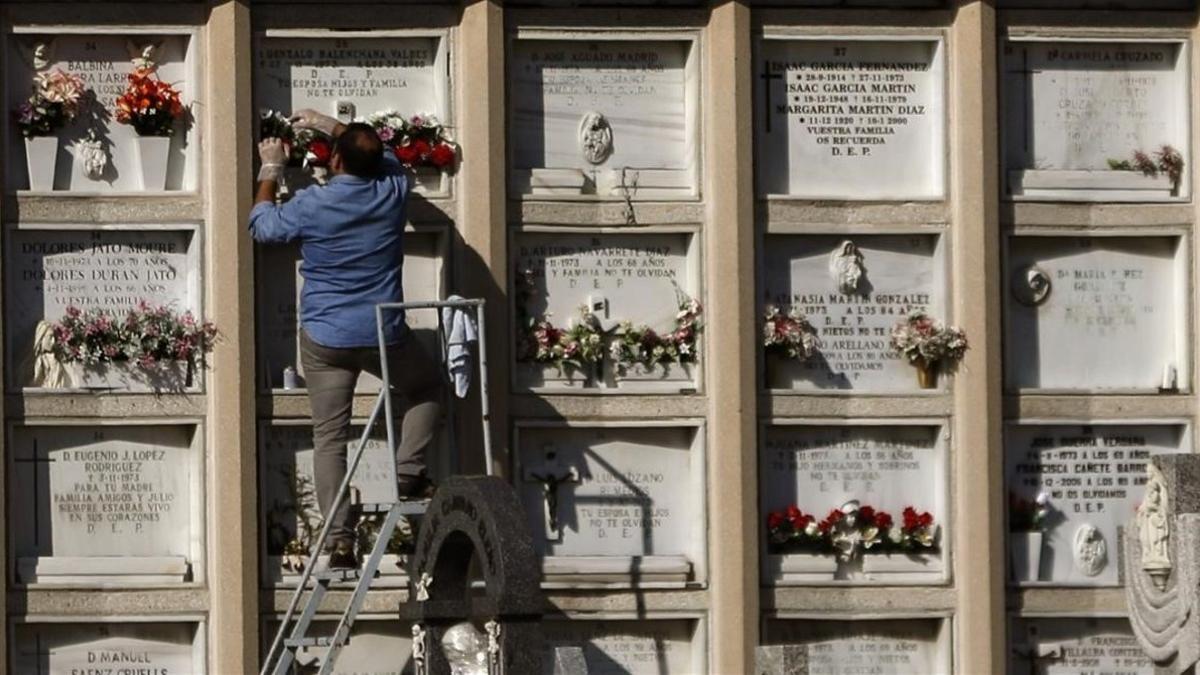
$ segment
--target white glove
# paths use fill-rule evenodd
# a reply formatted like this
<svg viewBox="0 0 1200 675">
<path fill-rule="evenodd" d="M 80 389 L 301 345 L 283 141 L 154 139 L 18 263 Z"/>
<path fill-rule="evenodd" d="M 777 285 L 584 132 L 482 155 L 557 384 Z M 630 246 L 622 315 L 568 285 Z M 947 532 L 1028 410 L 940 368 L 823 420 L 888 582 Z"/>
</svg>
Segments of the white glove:
<svg viewBox="0 0 1200 675">
<path fill-rule="evenodd" d="M 275 138 L 261 140 L 258 147 L 261 164 L 258 176 L 258 181 L 273 180 L 278 181 L 282 174 L 288 158 L 288 149 L 281 139 Z"/>
<path fill-rule="evenodd" d="M 334 118 L 323 114 L 311 109 L 304 109 L 294 112 L 290 120 L 293 126 L 302 129 L 311 129 L 322 133 L 328 136 L 332 136 L 339 122 Z"/>
</svg>

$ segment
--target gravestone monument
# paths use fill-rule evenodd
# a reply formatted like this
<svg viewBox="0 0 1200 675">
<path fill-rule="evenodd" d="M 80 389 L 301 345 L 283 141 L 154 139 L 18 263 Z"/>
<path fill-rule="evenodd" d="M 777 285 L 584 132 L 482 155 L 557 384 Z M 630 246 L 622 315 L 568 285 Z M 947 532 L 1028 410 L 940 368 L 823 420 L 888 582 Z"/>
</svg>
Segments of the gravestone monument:
<svg viewBox="0 0 1200 675">
<path fill-rule="evenodd" d="M 523 510 L 511 486 L 498 476 L 453 477 L 442 483 L 423 518 L 409 568 L 410 588 L 409 601 L 400 607 L 400 619 L 412 622 L 413 654 L 416 675 L 452 675 L 452 666 L 486 667 L 485 672 L 516 675 L 539 671 L 543 652 L 542 617 L 545 601 L 539 586 L 539 571 L 530 534 L 524 525 Z M 476 591 L 475 581 L 482 581 L 483 588 Z"/>
<path fill-rule="evenodd" d="M 1154 457 L 1147 466 L 1145 497 L 1128 523 L 1124 546 L 1125 587 L 1131 625 L 1141 647 L 1156 666 L 1158 675 L 1190 673 L 1200 660 L 1200 506 L 1200 457 L 1189 453 Z"/>
<path fill-rule="evenodd" d="M 794 673 L 808 675 L 851 675 L 866 673 L 917 675 L 950 675 L 952 660 L 948 622 L 927 617 L 888 619 L 773 619 L 766 622 L 762 641 L 777 648 L 765 650 L 760 659 L 773 658 L 777 664 L 780 660 L 793 669 L 778 671 L 786 675 Z"/>
</svg>

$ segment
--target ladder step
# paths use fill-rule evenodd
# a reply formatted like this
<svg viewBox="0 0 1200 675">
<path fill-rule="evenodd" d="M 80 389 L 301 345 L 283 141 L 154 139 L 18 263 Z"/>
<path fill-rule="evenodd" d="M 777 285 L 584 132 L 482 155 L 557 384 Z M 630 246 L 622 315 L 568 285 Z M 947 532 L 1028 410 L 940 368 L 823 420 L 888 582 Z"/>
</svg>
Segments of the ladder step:
<svg viewBox="0 0 1200 675">
<path fill-rule="evenodd" d="M 330 647 L 333 643 L 333 637 L 329 636 L 320 636 L 318 637 L 288 638 L 284 640 L 285 647 L 292 649 L 297 649 L 309 647 Z"/>
<path fill-rule="evenodd" d="M 351 569 L 331 569 L 316 571 L 312 574 L 312 578 L 319 582 L 328 582 L 326 583 L 357 581 L 360 577 L 361 571 L 358 567 Z"/>
<path fill-rule="evenodd" d="M 354 506 L 362 513 L 388 513 L 394 506 L 398 507 L 400 515 L 411 516 L 423 515 L 427 510 L 431 500 L 414 500 L 412 501 L 402 501 L 393 503 L 387 502 L 358 504 Z"/>
</svg>

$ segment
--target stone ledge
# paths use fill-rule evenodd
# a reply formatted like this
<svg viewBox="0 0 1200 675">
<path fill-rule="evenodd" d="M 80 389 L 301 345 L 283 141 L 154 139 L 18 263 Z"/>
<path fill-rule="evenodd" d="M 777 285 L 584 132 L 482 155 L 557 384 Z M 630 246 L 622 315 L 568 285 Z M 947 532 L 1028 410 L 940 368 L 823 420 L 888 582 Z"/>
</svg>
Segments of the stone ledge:
<svg viewBox="0 0 1200 675">
<path fill-rule="evenodd" d="M 200 587 L 182 588 L 106 589 L 102 592 L 92 589 L 36 589 L 9 591 L 7 611 L 10 615 L 39 616 L 75 616 L 106 617 L 160 615 L 193 615 L 205 613 L 209 608 L 208 590 Z"/>
<path fill-rule="evenodd" d="M 836 226 L 850 228 L 870 226 L 871 233 L 909 232 L 918 227 L 942 229 L 949 225 L 950 211 L 947 203 L 942 201 L 927 201 L 863 202 L 795 199 L 780 197 L 759 200 L 756 209 L 756 218 L 769 233 L 787 233 L 804 231 L 806 225 Z"/>
<path fill-rule="evenodd" d="M 1027 202 L 1003 202 L 1001 206 L 1001 223 L 1020 230 L 1025 227 L 1074 227 L 1145 228 L 1178 227 L 1192 224 L 1196 219 L 1195 206 L 1189 203 L 1155 204 L 1136 203 L 1124 204 L 1099 203 Z"/>
<path fill-rule="evenodd" d="M 510 201 L 508 209 L 508 222 L 512 225 L 557 225 L 602 227 L 623 226 L 627 224 L 625 203 L 619 200 L 559 202 L 537 201 L 530 200 L 524 201 Z M 661 225 L 692 225 L 706 220 L 704 203 L 698 201 L 662 202 L 635 202 L 632 209 L 638 226 Z"/>
<path fill-rule="evenodd" d="M 782 618 L 793 616 L 827 614 L 899 614 L 952 612 L 956 606 L 958 591 L 952 587 L 925 587 L 851 586 L 844 585 L 836 587 L 779 587 L 762 589 L 760 596 L 763 611 L 773 613 Z"/>
<path fill-rule="evenodd" d="M 95 224 L 166 223 L 199 222 L 205 218 L 205 205 L 202 196 L 192 191 L 145 196 L 137 195 L 64 195 L 30 194 L 9 195 L 5 198 L 3 219 L 7 223 L 83 223 Z"/>
<path fill-rule="evenodd" d="M 1009 419 L 1017 418 L 1026 419 L 1057 418 L 1100 421 L 1104 420 L 1189 418 L 1195 413 L 1196 397 L 1191 395 L 1101 395 L 1079 394 L 1005 394 L 1004 399 L 1004 418 Z"/>
<path fill-rule="evenodd" d="M 104 418 L 134 419 L 141 418 L 202 418 L 208 413 L 206 394 L 98 394 L 76 393 L 31 393 L 27 394 L 6 394 L 5 399 L 5 416 L 10 419 L 40 420 L 44 418 L 62 419 L 99 417 Z"/>
<path fill-rule="evenodd" d="M 954 412 L 953 396 L 947 393 L 933 396 L 923 395 L 840 396 L 801 394 L 759 394 L 759 415 L 764 418 L 876 417 L 947 417 Z"/>
<path fill-rule="evenodd" d="M 613 418 L 645 418 L 656 419 L 676 417 L 704 417 L 708 412 L 708 403 L 703 395 L 544 395 L 516 394 L 510 398 L 510 418 L 537 418 L 583 420 L 599 420 Z"/>
<path fill-rule="evenodd" d="M 1045 588 L 1007 589 L 1006 607 L 1013 613 L 1019 615 L 1074 614 L 1093 614 L 1124 615 L 1128 613 L 1124 588 Z"/>
</svg>

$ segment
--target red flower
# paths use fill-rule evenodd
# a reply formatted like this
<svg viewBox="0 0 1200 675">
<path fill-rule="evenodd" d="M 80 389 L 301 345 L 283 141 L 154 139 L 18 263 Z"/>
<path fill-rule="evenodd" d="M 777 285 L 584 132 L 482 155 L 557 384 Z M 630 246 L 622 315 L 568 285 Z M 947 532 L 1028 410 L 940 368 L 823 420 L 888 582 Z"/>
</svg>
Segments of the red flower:
<svg viewBox="0 0 1200 675">
<path fill-rule="evenodd" d="M 309 158 L 309 165 L 315 167 L 327 167 L 331 158 L 332 148 L 330 142 L 322 138 L 315 138 L 308 143 L 307 151 Z"/>
<path fill-rule="evenodd" d="M 778 529 L 783 524 L 785 519 L 783 514 L 777 511 L 769 512 L 767 519 L 767 524 L 768 530 L 773 531 Z"/>
<path fill-rule="evenodd" d="M 883 511 L 875 512 L 874 521 L 875 526 L 882 530 L 889 530 L 893 525 L 893 519 L 891 515 Z"/>
<path fill-rule="evenodd" d="M 454 163 L 456 156 L 454 149 L 447 143 L 441 143 L 432 148 L 428 155 L 428 159 L 431 164 L 439 169 L 443 169 L 450 166 Z"/>
<path fill-rule="evenodd" d="M 419 159 L 425 159 L 429 155 L 431 148 L 430 144 L 426 141 L 421 139 L 414 139 L 410 144 Z"/>
<path fill-rule="evenodd" d="M 929 527 L 933 522 L 933 518 L 931 514 L 927 512 L 919 513 L 912 506 L 904 508 L 903 517 L 903 529 L 910 530 Z"/>
<path fill-rule="evenodd" d="M 866 523 L 873 523 L 876 514 L 874 508 L 870 506 L 861 506 L 858 511 L 858 517 Z"/>
<path fill-rule="evenodd" d="M 395 146 L 394 151 L 397 158 L 401 163 L 410 166 L 416 163 L 420 160 L 421 156 L 415 144 L 411 144 Z"/>
</svg>

